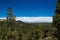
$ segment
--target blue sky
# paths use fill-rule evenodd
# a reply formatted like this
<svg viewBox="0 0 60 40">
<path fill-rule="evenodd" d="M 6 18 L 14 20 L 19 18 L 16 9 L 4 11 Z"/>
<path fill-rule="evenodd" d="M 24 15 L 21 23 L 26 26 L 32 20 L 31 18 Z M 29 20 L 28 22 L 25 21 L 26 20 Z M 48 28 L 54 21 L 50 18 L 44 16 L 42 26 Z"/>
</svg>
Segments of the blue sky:
<svg viewBox="0 0 60 40">
<path fill-rule="evenodd" d="M 7 15 L 7 10 L 9 6 L 11 6 L 14 14 L 15 15 L 18 17 L 24 17 L 22 16 L 31 17 L 44 16 L 53 16 L 54 15 L 54 11 L 56 7 L 56 4 L 57 0 L 0 0 L 0 17 L 6 17 Z"/>
</svg>

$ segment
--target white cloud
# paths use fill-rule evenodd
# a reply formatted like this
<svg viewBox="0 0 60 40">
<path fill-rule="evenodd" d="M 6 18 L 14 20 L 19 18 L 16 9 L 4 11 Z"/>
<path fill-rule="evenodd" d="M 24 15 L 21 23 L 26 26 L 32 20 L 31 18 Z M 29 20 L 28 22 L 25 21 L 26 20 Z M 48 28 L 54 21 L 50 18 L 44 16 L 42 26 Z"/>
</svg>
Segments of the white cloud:
<svg viewBox="0 0 60 40">
<path fill-rule="evenodd" d="M 52 20 L 53 22 L 52 17 L 16 17 L 16 20 L 20 20 L 24 22 L 35 23 L 46 22 L 52 22 Z"/>
<path fill-rule="evenodd" d="M 7 19 L 4 17 L 0 17 L 0 19 Z"/>
<path fill-rule="evenodd" d="M 16 21 L 20 20 L 21 21 L 31 23 L 37 23 L 44 22 L 48 22 L 48 23 L 53 21 L 53 18 L 51 17 L 16 17 Z M 5 18 L 1 18 L 0 16 L 0 19 L 7 19 Z"/>
</svg>

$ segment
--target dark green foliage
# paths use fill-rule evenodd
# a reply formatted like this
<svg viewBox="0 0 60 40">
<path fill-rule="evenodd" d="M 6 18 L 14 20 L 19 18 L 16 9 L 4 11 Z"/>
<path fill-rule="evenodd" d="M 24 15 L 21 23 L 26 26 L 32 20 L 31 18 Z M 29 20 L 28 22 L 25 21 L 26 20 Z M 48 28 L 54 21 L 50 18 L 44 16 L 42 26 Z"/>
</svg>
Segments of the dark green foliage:
<svg viewBox="0 0 60 40">
<path fill-rule="evenodd" d="M 18 38 L 18 40 L 23 40 L 23 33 L 21 32 L 18 35 L 19 38 Z M 21 30 L 22 31 L 22 30 Z"/>
<path fill-rule="evenodd" d="M 38 29 L 39 28 L 33 28 L 31 31 L 31 33 L 28 40 L 40 40 L 40 33 Z M 38 26 L 37 25 L 37 27 L 38 27 Z"/>
<path fill-rule="evenodd" d="M 55 16 L 53 18 L 53 26 L 57 28 L 57 30 L 55 34 L 56 37 L 60 40 L 60 0 L 58 0 L 56 7 L 55 14 Z"/>
<path fill-rule="evenodd" d="M 10 26 L 9 25 L 7 29 L 7 25 L 3 26 L 2 25 L 0 31 L 1 29 L 1 34 L 0 32 L 1 36 L 0 37 L 5 40 L 5 39 L 9 39 L 14 40 L 16 37 L 16 40 L 38 40 L 43 39 L 44 33 L 44 31 L 47 27 L 49 30 L 49 31 L 45 33 L 47 34 L 52 34 L 52 33 L 54 30 L 52 26 L 50 25 L 52 24 L 47 25 L 49 24 L 44 25 L 46 24 L 43 25 L 42 23 L 42 25 L 38 24 L 28 24 L 22 23 L 24 22 L 18 23 L 16 22 L 15 24 L 16 26 L 13 25 L 13 27 Z M 11 38 L 9 38 L 10 35 L 14 36 Z M 11 27 L 11 31 L 10 29 Z M 20 24 L 20 25 L 19 26 L 19 24 Z M 21 26 L 21 24 L 22 24 L 22 25 Z M 14 29 L 14 30 L 13 31 L 13 29 Z M 4 37 L 4 35 L 5 35 L 5 36 Z M 48 36 L 49 36 L 50 35 L 48 35 Z"/>
<path fill-rule="evenodd" d="M 48 33 L 49 29 L 47 27 L 44 31 L 44 34 L 43 38 L 48 37 L 48 35 L 45 35 Z"/>
</svg>

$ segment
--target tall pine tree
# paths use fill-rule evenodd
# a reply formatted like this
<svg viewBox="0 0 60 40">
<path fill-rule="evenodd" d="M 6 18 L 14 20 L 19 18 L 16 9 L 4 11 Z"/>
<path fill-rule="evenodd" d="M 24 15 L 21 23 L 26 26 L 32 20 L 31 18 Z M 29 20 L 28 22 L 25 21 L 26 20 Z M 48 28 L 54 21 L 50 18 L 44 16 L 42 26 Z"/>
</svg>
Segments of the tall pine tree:
<svg viewBox="0 0 60 40">
<path fill-rule="evenodd" d="M 7 25 L 12 32 L 14 29 L 16 24 L 15 17 L 13 14 L 11 7 L 8 8 L 7 19 Z"/>
<path fill-rule="evenodd" d="M 57 28 L 57 32 L 56 32 L 55 36 L 60 40 L 60 0 L 58 0 L 57 3 L 55 12 L 55 16 L 53 18 L 53 26 Z"/>
</svg>

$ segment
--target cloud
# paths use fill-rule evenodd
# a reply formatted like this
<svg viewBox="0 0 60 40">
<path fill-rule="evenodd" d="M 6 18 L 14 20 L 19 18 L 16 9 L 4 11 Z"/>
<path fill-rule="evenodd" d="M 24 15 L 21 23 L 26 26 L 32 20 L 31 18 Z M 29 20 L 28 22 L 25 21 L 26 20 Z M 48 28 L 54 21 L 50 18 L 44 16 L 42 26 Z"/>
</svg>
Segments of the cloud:
<svg viewBox="0 0 60 40">
<path fill-rule="evenodd" d="M 21 21 L 29 23 L 41 23 L 46 22 L 50 23 L 54 20 L 53 19 L 52 17 L 16 17 L 16 21 L 20 20 Z M 7 19 L 5 18 L 1 18 L 0 16 L 0 19 Z"/>
<path fill-rule="evenodd" d="M 4 17 L 0 17 L 0 20 L 7 19 Z"/>
<path fill-rule="evenodd" d="M 44 22 L 48 22 L 49 23 L 53 21 L 52 18 L 53 17 L 16 17 L 16 20 L 20 20 L 24 22 L 33 23 L 37 23 Z"/>
</svg>

